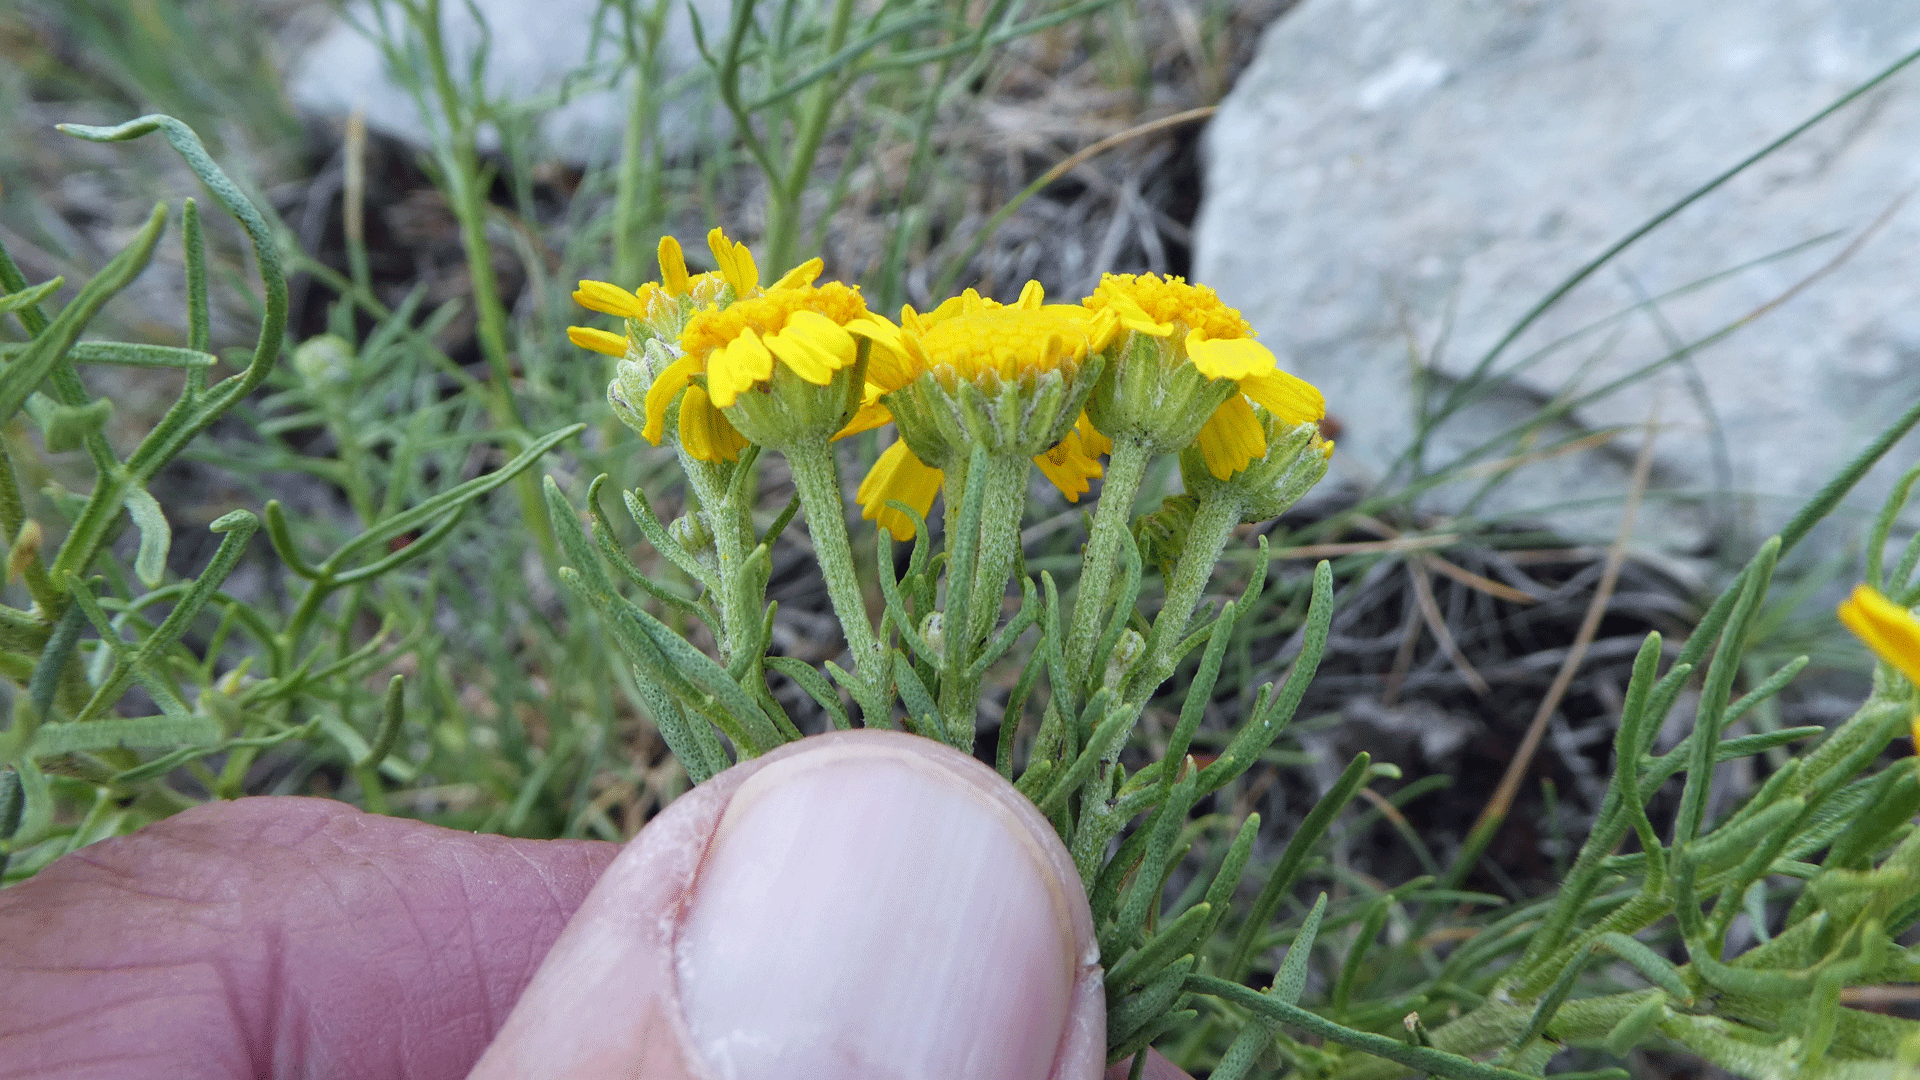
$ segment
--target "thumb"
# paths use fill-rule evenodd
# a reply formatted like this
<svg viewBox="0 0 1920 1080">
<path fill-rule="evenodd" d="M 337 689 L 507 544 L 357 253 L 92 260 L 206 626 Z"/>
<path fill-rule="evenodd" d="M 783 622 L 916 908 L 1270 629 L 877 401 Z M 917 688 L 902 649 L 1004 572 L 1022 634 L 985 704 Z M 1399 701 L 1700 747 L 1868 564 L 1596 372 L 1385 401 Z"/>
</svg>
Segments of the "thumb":
<svg viewBox="0 0 1920 1080">
<path fill-rule="evenodd" d="M 657 818 L 613 862 L 560 937 L 471 1077 L 644 1077 L 648 1080 L 863 1080 L 902 1077 L 984 1080 L 1096 1080 L 1104 1071 L 1104 994 L 1084 893 L 1065 848 L 1031 803 L 985 765 L 932 740 L 886 731 L 854 730 L 807 739 L 737 766 L 682 797 Z"/>
</svg>

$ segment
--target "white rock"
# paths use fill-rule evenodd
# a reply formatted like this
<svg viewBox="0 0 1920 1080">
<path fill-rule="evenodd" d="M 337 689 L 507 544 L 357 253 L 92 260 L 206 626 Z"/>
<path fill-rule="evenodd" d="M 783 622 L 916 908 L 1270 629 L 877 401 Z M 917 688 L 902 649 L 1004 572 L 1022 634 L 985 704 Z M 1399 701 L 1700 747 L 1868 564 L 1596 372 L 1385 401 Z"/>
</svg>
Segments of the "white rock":
<svg viewBox="0 0 1920 1080">
<path fill-rule="evenodd" d="M 1415 393 L 1409 343 L 1431 362 L 1442 389 L 1471 369 L 1517 319 L 1567 275 L 1653 215 L 1920 45 L 1920 23 L 1903 0 L 1307 0 L 1269 29 L 1256 60 L 1224 103 L 1207 136 L 1208 182 L 1196 230 L 1195 275 L 1241 309 L 1288 366 L 1322 387 L 1345 430 L 1335 462 L 1350 480 L 1380 478 L 1408 442 Z M 1684 552 L 1737 523 L 1749 538 L 1777 529 L 1807 495 L 1920 395 L 1920 202 L 1899 204 L 1920 182 L 1920 67 L 1906 71 L 1676 217 L 1585 283 L 1500 356 L 1507 371 L 1572 331 L 1666 293 L 1827 235 L 1829 239 L 1638 312 L 1518 370 L 1506 391 L 1443 428 L 1427 460 L 1434 466 L 1526 415 L 1570 385 L 1591 390 L 1669 353 L 1668 331 L 1692 342 L 1780 299 L 1761 319 L 1691 356 L 1698 376 L 1679 365 L 1577 410 L 1580 429 L 1643 424 L 1659 408 L 1655 490 L 1741 493 L 1730 503 L 1656 497 L 1641 514 L 1641 537 Z M 1626 433 L 1609 449 L 1528 467 L 1480 508 L 1522 514 L 1588 498 L 1613 502 L 1536 514 L 1573 536 L 1610 536 L 1638 434 Z M 1869 512 L 1916 453 L 1909 440 L 1850 503 Z M 1459 511 L 1473 487 L 1437 491 L 1430 509 Z M 1817 274 L 1892 209 L 1891 217 L 1830 273 Z M 1712 417 L 1717 416 L 1730 476 L 1716 474 Z"/>
<path fill-rule="evenodd" d="M 456 80 L 464 79 L 477 48 L 486 44 L 484 87 L 496 101 L 536 106 L 543 150 L 573 162 L 604 161 L 619 152 L 631 93 L 626 75 L 607 89 L 607 78 L 619 68 L 621 21 L 613 6 L 594 0 L 473 0 L 487 30 L 484 36 L 465 0 L 443 0 L 441 17 L 449 64 Z M 410 90 L 394 76 L 378 38 L 404 45 L 411 37 L 401 5 L 358 0 L 293 62 L 288 91 L 296 107 L 320 115 L 345 116 L 356 104 L 364 106 L 369 126 L 418 146 L 431 145 L 430 129 Z M 682 85 L 702 66 L 685 3 L 671 3 L 659 52 L 658 86 L 670 96 L 663 102 L 659 135 L 669 157 L 695 147 L 708 114 L 705 95 Z M 709 33 L 724 32 L 727 0 L 693 0 Z M 498 132 L 483 129 L 480 143 L 489 149 L 498 146 Z M 409 61 L 423 83 L 429 78 L 423 62 Z"/>
</svg>

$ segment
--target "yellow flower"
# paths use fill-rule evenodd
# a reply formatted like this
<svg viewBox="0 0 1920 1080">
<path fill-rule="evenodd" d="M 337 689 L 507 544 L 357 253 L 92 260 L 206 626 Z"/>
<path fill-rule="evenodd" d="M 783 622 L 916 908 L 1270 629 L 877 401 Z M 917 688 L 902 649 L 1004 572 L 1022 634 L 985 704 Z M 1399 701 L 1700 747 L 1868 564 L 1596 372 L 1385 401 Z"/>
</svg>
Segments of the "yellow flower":
<svg viewBox="0 0 1920 1080">
<path fill-rule="evenodd" d="M 1876 590 L 1864 584 L 1857 587 L 1849 598 L 1837 609 L 1840 620 L 1859 637 L 1883 660 L 1898 670 L 1916 685 L 1920 687 L 1920 621 L 1911 612 L 1888 599 Z M 1920 749 L 1920 715 L 1916 715 L 1913 724 L 1913 735 L 1916 747 Z"/>
<path fill-rule="evenodd" d="M 670 341 L 678 337 L 690 316 L 696 311 L 727 300 L 747 298 L 760 293 L 757 266 L 745 245 L 731 240 L 718 227 L 708 234 L 708 243 L 720 270 L 695 275 L 689 274 L 680 245 L 673 236 L 662 237 L 657 249 L 662 281 L 645 283 L 632 292 L 606 281 L 582 279 L 572 297 L 583 308 L 629 320 L 628 332 L 637 347 L 648 335 Z M 569 340 L 580 347 L 614 356 L 627 355 L 627 337 L 587 327 L 568 327 Z M 817 258 L 795 268 L 774 285 L 774 289 L 809 283 L 820 274 L 823 264 Z"/>
<path fill-rule="evenodd" d="M 905 306 L 898 327 L 880 320 L 848 328 L 874 341 L 862 407 L 846 427 L 846 435 L 894 420 L 916 455 L 937 467 L 969 454 L 973 445 L 1026 457 L 1055 449 L 1073 428 L 1099 368 L 1097 356 L 1119 333 L 1118 318 L 1076 305 L 1046 305 L 1040 284 L 1030 281 L 1015 304 L 1003 305 L 969 290 L 924 314 Z"/>
<path fill-rule="evenodd" d="M 1210 472 L 1222 480 L 1265 453 L 1265 434 L 1248 401 L 1259 404 L 1285 425 L 1317 422 L 1325 413 L 1324 398 L 1314 386 L 1280 369 L 1274 353 L 1253 340 L 1252 327 L 1209 288 L 1190 284 L 1178 277 L 1109 274 L 1083 303 L 1092 311 L 1111 311 L 1132 335 L 1096 391 L 1089 409 L 1104 432 L 1143 439 L 1166 452 L 1199 440 Z"/>
<path fill-rule="evenodd" d="M 681 427 L 685 428 L 689 409 L 725 410 L 750 405 L 742 396 L 769 387 L 782 370 L 815 387 L 830 387 L 838 373 L 855 365 L 858 347 L 849 325 L 873 322 L 856 288 L 838 283 L 793 285 L 783 282 L 774 289 L 695 313 L 678 338 L 683 355 L 658 376 L 646 395 L 644 436 L 657 444 L 662 437 L 668 409 L 680 392 L 702 378 L 705 391 L 698 400 L 690 394 L 681 407 Z M 755 285 L 750 258 L 743 255 L 727 272 L 730 284 Z M 846 410 L 844 397 L 823 403 L 829 433 L 841 428 Z"/>
</svg>

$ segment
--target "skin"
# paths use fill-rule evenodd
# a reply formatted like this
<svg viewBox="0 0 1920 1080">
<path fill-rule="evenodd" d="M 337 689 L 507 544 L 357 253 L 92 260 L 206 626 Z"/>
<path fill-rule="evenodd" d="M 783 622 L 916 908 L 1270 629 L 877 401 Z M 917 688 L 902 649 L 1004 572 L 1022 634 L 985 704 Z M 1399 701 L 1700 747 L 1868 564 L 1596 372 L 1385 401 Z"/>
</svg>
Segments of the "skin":
<svg viewBox="0 0 1920 1080">
<path fill-rule="evenodd" d="M 752 991 L 754 974 L 693 961 L 697 939 L 727 940 L 695 925 L 704 911 L 739 919 L 747 898 L 723 869 L 760 804 L 776 819 L 796 813 L 779 800 L 812 784 L 839 791 L 870 781 L 934 787 L 936 805 L 953 805 L 1035 868 L 1028 909 L 1004 924 L 1033 928 L 1039 948 L 1020 944 L 969 977 L 995 980 L 1053 1057 L 1048 1080 L 1123 1079 L 1127 1062 L 1103 1071 L 1104 1000 L 1083 893 L 1064 848 L 1030 804 L 988 768 L 935 742 L 887 731 L 851 731 L 808 739 L 731 769 L 677 801 L 629 844 L 521 840 L 456 832 L 309 798 L 259 798 L 207 805 L 67 855 L 27 882 L 0 892 L 0 1078 L 303 1077 L 640 1076 L 655 1080 L 719 1080 L 696 1029 L 755 1024 L 764 1011 L 729 1017 L 730 995 Z M 876 978 L 888 962 L 923 972 L 945 957 L 913 957 L 920 934 L 895 949 L 873 949 Z M 1145 1071 L 1150 1080 L 1191 1080 L 1154 1054 Z M 774 958 L 780 940 L 745 947 Z"/>
</svg>

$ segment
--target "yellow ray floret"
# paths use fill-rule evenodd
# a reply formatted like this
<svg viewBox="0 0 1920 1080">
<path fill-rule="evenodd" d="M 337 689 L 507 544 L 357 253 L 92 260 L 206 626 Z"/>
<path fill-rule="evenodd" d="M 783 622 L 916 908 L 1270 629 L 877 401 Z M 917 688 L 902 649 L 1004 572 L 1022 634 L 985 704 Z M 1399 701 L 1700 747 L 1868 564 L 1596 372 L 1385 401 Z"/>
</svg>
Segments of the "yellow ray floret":
<svg viewBox="0 0 1920 1080">
<path fill-rule="evenodd" d="M 746 297 L 758 289 L 758 270 L 750 251 L 745 244 L 729 240 L 717 226 L 709 232 L 707 239 L 709 247 L 714 256 L 721 275 L 734 289 L 737 296 Z"/>
<path fill-rule="evenodd" d="M 882 453 L 858 488 L 855 496 L 862 506 L 862 519 L 875 520 L 898 540 L 912 540 L 916 534 L 916 527 L 909 516 L 885 504 L 891 499 L 915 508 L 923 519 L 931 512 L 932 502 L 943 486 L 944 472 L 923 463 L 909 451 L 904 441 L 897 440 Z"/>
<path fill-rule="evenodd" d="M 1263 428 L 1245 397 L 1236 394 L 1219 406 L 1200 432 L 1196 441 L 1202 453 L 1209 472 L 1216 479 L 1225 480 L 1265 454 L 1267 445 Z"/>
<path fill-rule="evenodd" d="M 569 326 L 567 330 L 569 340 L 578 347 L 616 357 L 624 357 L 628 350 L 628 340 L 624 335 L 587 327 Z"/>
<path fill-rule="evenodd" d="M 580 305 L 591 310 L 630 319 L 646 319 L 648 312 L 648 304 L 653 294 L 659 292 L 660 286 L 650 283 L 642 285 L 639 290 L 632 292 L 607 282 L 592 280 L 580 280 L 572 298 Z"/>
<path fill-rule="evenodd" d="M 677 298 L 687 295 L 691 289 L 690 277 L 685 263 L 682 249 L 675 237 L 668 235 L 661 238 L 657 248 L 657 256 L 661 271 L 662 286 L 669 295 Z"/>
<path fill-rule="evenodd" d="M 1869 586 L 1859 585 L 1837 611 L 1841 621 L 1865 642 L 1882 659 L 1900 671 L 1916 684 L 1920 686 L 1920 620 Z"/>
<path fill-rule="evenodd" d="M 1880 658 L 1900 671 L 1911 681 L 1920 687 L 1920 623 L 1911 612 L 1888 599 L 1876 590 L 1866 585 L 1859 585 L 1838 610 L 1839 619 L 1866 643 Z M 1916 715 L 1911 725 L 1916 749 L 1920 751 L 1920 715 Z"/>
<path fill-rule="evenodd" d="M 1111 452 L 1112 442 L 1095 429 L 1083 411 L 1075 426 L 1058 445 L 1032 459 L 1044 476 L 1072 503 L 1077 503 L 1080 496 L 1090 491 L 1090 480 L 1102 477 L 1104 471 L 1099 456 Z"/>
<path fill-rule="evenodd" d="M 703 461 L 733 461 L 747 444 L 747 440 L 738 432 L 720 411 L 712 407 L 704 390 L 695 384 L 687 388 L 679 419 L 679 433 L 682 446 L 690 456 Z"/>
</svg>

